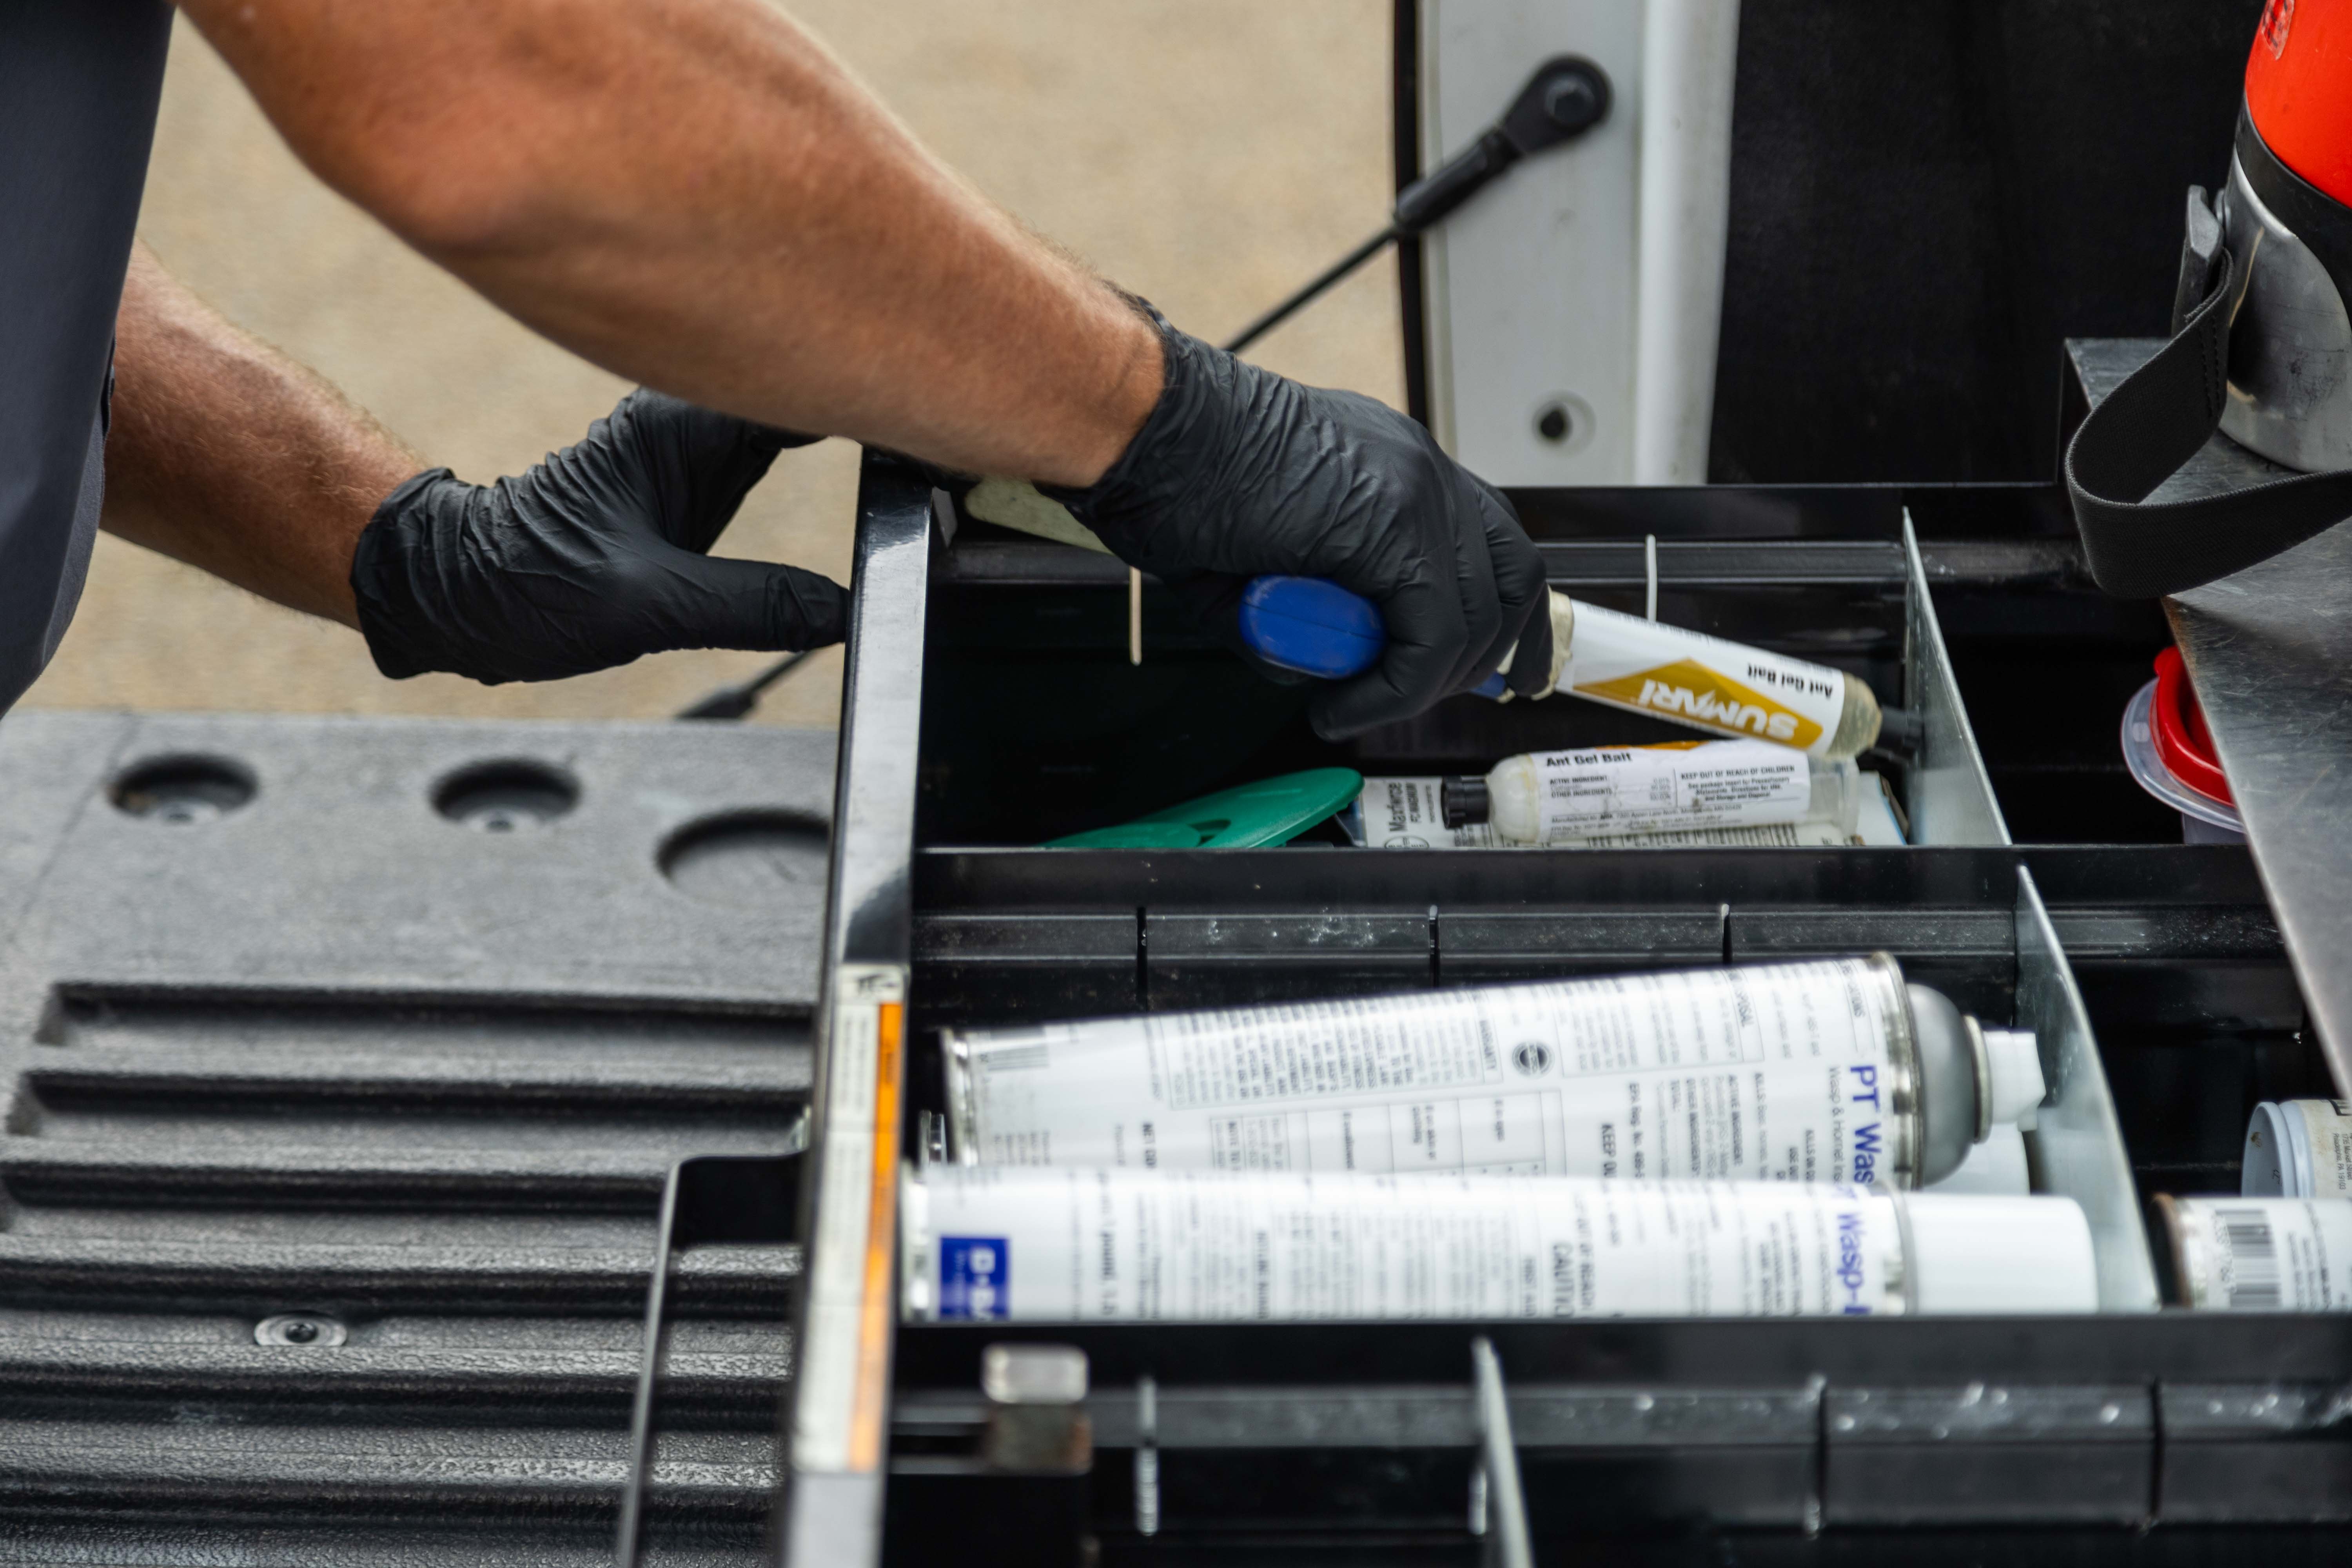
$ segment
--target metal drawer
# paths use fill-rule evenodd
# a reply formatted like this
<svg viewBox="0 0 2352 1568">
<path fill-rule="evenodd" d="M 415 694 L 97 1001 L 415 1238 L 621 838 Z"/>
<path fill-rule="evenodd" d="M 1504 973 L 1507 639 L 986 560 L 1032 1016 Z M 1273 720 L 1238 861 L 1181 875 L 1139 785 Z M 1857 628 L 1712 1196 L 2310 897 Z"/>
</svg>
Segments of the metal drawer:
<svg viewBox="0 0 2352 1568">
<path fill-rule="evenodd" d="M 1695 1531 L 1811 1561 L 1890 1528 L 2063 1544 L 2237 1522 L 2313 1525 L 2342 1516 L 2328 1489 L 2344 1463 L 2323 1389 L 2352 1378 L 2352 1325 L 2324 1318 L 2218 1319 L 2159 1310 L 2137 1184 L 2234 1180 L 2220 1131 L 2252 1098 L 2325 1083 L 2260 889 L 2242 852 L 2142 843 L 2011 847 L 2003 816 L 2063 817 L 2036 793 L 2075 775 L 2035 763 L 2028 728 L 1988 768 L 1969 722 L 1970 668 L 1997 668 L 2004 591 L 2093 624 L 2039 486 L 1806 491 L 1530 492 L 1515 497 L 1561 582 L 1602 603 L 1640 590 L 1643 552 L 1627 518 L 1658 532 L 1662 615 L 1842 663 L 1927 719 L 1901 786 L 1921 844 L 1903 848 L 1372 853 L 1339 847 L 1154 854 L 1016 847 L 1123 810 L 1124 792 L 1197 793 L 1202 705 L 1233 699 L 1223 758 L 1264 768 L 1309 753 L 1288 698 L 1231 685 L 1213 651 L 1148 605 L 1157 668 L 1124 669 L 1122 576 L 1110 563 L 967 533 L 918 475 L 870 458 L 861 489 L 857 607 L 847 676 L 812 1168 L 803 1183 L 809 1249 L 782 1538 L 793 1563 L 915 1559 L 952 1532 L 961 1561 L 1264 1559 L 1467 1560 L 1474 1470 L 1505 1462 L 1475 1399 L 1472 1342 L 1490 1342 L 1507 1383 L 1500 1404 L 1542 1552 L 1605 1538 L 1613 1555 L 1683 1553 Z M 892 1172 L 921 1111 L 936 1108 L 938 1026 L 1885 947 L 1965 1005 L 2036 1030 L 2055 1096 L 2031 1141 L 2039 1187 L 2076 1196 L 2095 1224 L 2105 1314 L 2093 1320 L 898 1328 L 891 1304 Z M 982 1348 L 1008 1341 L 1078 1345 L 1092 1364 L 1090 1477 L 992 1473 L 972 1458 Z M 1357 755 L 1428 765 L 1524 748 L 1530 709 L 1456 705 L 1358 744 Z M 1052 723 L 1046 669 L 1070 670 L 1066 721 Z M 1963 641 L 1947 645 L 1937 595 L 1967 611 Z"/>
</svg>

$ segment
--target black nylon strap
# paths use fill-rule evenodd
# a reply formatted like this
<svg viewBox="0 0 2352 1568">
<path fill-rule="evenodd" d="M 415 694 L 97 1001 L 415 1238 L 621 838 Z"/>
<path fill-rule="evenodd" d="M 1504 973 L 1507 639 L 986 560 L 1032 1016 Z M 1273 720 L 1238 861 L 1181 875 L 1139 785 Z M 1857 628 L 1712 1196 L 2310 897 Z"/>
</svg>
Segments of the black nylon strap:
<svg viewBox="0 0 2352 1568">
<path fill-rule="evenodd" d="M 2190 500 L 2143 505 L 2143 499 L 2194 456 L 2217 429 L 2224 406 L 2230 328 L 2238 292 L 2235 257 L 2223 252 L 2217 282 L 2167 346 L 2116 387 L 2084 421 L 2069 445 L 2063 468 L 2069 496 L 2094 578 L 2104 592 L 2120 598 L 2156 597 L 2196 587 L 2269 558 L 2352 516 L 2352 470 L 2298 476 Z"/>
</svg>

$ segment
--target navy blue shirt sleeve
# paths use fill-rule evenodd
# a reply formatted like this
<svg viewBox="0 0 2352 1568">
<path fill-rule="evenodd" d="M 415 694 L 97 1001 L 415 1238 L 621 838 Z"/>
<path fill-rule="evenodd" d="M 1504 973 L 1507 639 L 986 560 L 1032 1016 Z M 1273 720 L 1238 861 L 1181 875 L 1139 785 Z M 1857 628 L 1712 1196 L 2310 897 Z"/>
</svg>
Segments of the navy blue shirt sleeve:
<svg viewBox="0 0 2352 1568">
<path fill-rule="evenodd" d="M 37 679 L 58 645 L 79 598 L 99 515 L 110 346 L 153 134 L 173 14 L 163 0 L 0 0 L 0 712 Z"/>
</svg>

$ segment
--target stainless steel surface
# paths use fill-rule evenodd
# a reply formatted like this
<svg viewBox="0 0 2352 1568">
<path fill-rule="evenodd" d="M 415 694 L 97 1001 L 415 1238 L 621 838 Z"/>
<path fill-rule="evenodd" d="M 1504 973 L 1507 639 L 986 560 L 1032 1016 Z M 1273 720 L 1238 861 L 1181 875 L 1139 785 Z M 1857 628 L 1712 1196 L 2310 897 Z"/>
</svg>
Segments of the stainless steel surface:
<svg viewBox="0 0 2352 1568">
<path fill-rule="evenodd" d="M 2246 828 L 2247 837 L 2339 1090 L 2352 1079 L 2352 854 L 2343 829 L 2352 819 L 2352 530 L 2339 526 L 2258 565 L 2168 601 L 2168 613 Z M 2149 499 L 2166 500 L 2210 494 L 2283 477 L 2286 471 L 2220 436 Z M 2099 340 L 2069 344 L 2078 375 L 2093 405 L 2162 345 L 2155 340 Z"/>
<path fill-rule="evenodd" d="M 1991 584 L 2011 588 L 2088 587 L 2092 582 L 2079 542 L 2074 539 L 1937 540 L 1919 546 L 1927 581 L 1933 584 Z"/>
<path fill-rule="evenodd" d="M 1006 1343 L 988 1346 L 982 1355 L 982 1393 L 992 1402 L 1008 1405 L 1074 1405 L 1087 1397 L 1088 1367 L 1085 1353 L 1072 1346 Z"/>
<path fill-rule="evenodd" d="M 2153 1311 L 2159 1304 L 2156 1278 L 2121 1130 L 2084 1003 L 2030 870 L 2019 867 L 2016 918 L 2017 1027 L 2033 1030 L 2049 1093 L 2026 1140 L 2036 1178 L 2034 1190 L 2073 1197 L 2082 1207 L 2092 1230 L 2102 1311 Z"/>
<path fill-rule="evenodd" d="M 1481 1334 L 1471 1344 L 1475 1380 L 1480 1446 L 1479 1473 L 1485 1481 L 1486 1561 L 1502 1568 L 1533 1568 L 1533 1557 L 1510 1412 L 1498 1359 L 1490 1340 Z"/>
<path fill-rule="evenodd" d="M 1015 1343 L 990 1345 L 982 1353 L 982 1388 L 990 1406 L 978 1452 L 982 1466 L 1007 1474 L 1081 1476 L 1092 1467 L 1094 1452 L 1091 1425 L 1083 1405 L 1088 1384 L 1086 1354 L 1073 1346 Z"/>
<path fill-rule="evenodd" d="M 2221 419 L 2221 431 L 2251 450 L 2297 469 L 2314 472 L 2352 465 L 2352 322 L 2332 277 L 2311 251 L 2263 204 L 2248 184 L 2242 163 L 2233 156 L 2223 215 L 2225 233 L 2241 278 L 2231 337 L 2227 403 Z"/>
<path fill-rule="evenodd" d="M 1906 806 L 1910 821 L 1912 841 L 1916 844 L 2006 846 L 2011 842 L 1942 640 L 1916 533 L 1906 511 L 1904 522 L 1903 552 L 1907 574 L 1905 703 L 1924 719 L 1920 752 L 1907 773 Z"/>
<path fill-rule="evenodd" d="M 903 1011 L 910 936 L 908 868 L 912 854 L 925 610 L 934 498 L 920 479 L 869 451 L 863 470 L 836 781 L 835 847 L 830 868 L 811 1145 L 803 1235 L 809 1239 L 798 1343 L 803 1348 L 793 1392 L 782 1562 L 799 1568 L 850 1568 L 879 1561 L 895 1269 L 873 1261 L 894 1257 L 898 1102 L 903 1085 Z"/>
</svg>

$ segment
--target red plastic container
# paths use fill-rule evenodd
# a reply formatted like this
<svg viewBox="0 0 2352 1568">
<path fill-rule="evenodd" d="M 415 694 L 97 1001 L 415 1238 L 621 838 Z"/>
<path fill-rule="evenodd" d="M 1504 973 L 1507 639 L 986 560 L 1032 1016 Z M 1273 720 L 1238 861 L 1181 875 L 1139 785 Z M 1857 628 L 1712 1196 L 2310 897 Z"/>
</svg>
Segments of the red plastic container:
<svg viewBox="0 0 2352 1568">
<path fill-rule="evenodd" d="M 2243 842 L 2243 826 L 2179 651 L 2167 647 L 2155 661 L 2156 678 L 2136 693 L 2124 712 L 2121 739 L 2125 760 L 2135 780 L 2150 795 L 2176 810 L 2181 818 L 2185 842 Z"/>
<path fill-rule="evenodd" d="M 2158 753 L 2178 782 L 2221 804 L 2234 807 L 2234 801 L 2178 648 L 2168 647 L 2155 659 L 2157 680 L 2150 726 Z"/>
</svg>

